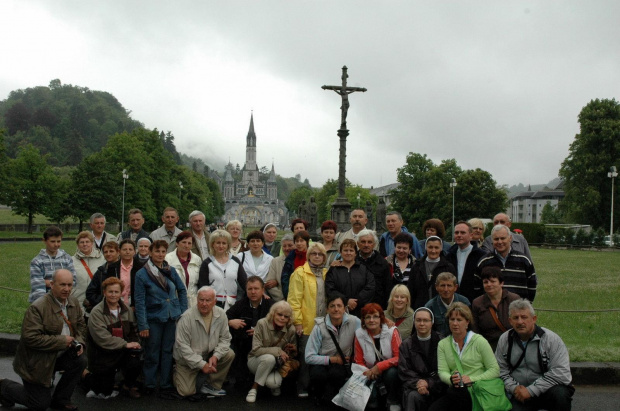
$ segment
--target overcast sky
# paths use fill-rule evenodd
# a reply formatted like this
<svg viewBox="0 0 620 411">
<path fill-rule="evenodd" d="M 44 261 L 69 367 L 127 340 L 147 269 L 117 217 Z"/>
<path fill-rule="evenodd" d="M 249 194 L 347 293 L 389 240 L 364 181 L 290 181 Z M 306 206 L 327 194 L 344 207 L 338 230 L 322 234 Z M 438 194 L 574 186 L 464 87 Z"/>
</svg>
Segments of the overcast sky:
<svg viewBox="0 0 620 411">
<path fill-rule="evenodd" d="M 284 176 L 300 175 L 319 187 L 329 178 L 337 178 L 340 116 L 340 98 L 332 91 L 323 91 L 320 86 L 340 84 L 341 66 L 349 66 L 349 86 L 367 87 L 368 92 L 351 94 L 348 119 L 347 176 L 355 185 L 378 186 L 396 182 L 396 169 L 404 164 L 408 152 L 426 153 L 434 162 L 453 157 L 464 170 L 479 167 L 492 173 L 498 184 L 545 183 L 555 178 L 578 129 L 577 117 L 582 107 L 594 98 L 617 98 L 620 81 L 620 1 L 605 1 L 366 1 L 230 0 L 208 1 L 35 1 L 3 0 L 0 4 L 0 101 L 12 90 L 45 85 L 57 77 L 61 82 L 110 92 L 147 127 L 174 132 L 178 151 L 198 157 L 219 169 L 228 161 L 243 164 L 251 109 L 254 113 L 258 166 L 275 164 L 276 172 Z"/>
</svg>

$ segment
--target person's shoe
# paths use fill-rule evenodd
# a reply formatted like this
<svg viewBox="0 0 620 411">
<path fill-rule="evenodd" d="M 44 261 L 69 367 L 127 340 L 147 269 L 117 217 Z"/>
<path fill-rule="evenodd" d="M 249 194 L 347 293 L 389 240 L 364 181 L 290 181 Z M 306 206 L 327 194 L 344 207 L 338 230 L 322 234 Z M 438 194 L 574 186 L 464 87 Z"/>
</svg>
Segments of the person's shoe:
<svg viewBox="0 0 620 411">
<path fill-rule="evenodd" d="M 174 400 L 181 399 L 184 398 L 180 395 L 179 395 L 175 388 L 167 388 L 161 389 L 160 387 L 159 394 L 159 398 L 166 400 Z"/>
<path fill-rule="evenodd" d="M 4 398 L 1 393 L 1 386 L 5 379 L 0 379 L 0 405 L 4 408 L 10 408 L 14 406 L 16 404 Z"/>
<path fill-rule="evenodd" d="M 299 390 L 297 396 L 299 398 L 308 398 L 309 395 L 307 391 L 303 390 Z"/>
<path fill-rule="evenodd" d="M 272 396 L 273 396 L 277 397 L 281 395 L 281 389 L 279 388 L 274 388 L 270 390 L 272 391 L 271 392 Z"/>
<path fill-rule="evenodd" d="M 396 404 L 393 404 L 389 406 L 389 411 L 401 411 L 401 406 Z"/>
<path fill-rule="evenodd" d="M 222 389 L 217 389 L 208 384 L 203 384 L 203 385 L 200 390 L 201 393 L 214 396 L 217 397 L 222 397 L 226 395 L 226 391 Z"/>
<path fill-rule="evenodd" d="M 246 402 L 250 403 L 254 403 L 256 401 L 257 393 L 257 389 L 253 389 L 255 388 L 252 389 L 251 388 L 246 397 Z"/>
<path fill-rule="evenodd" d="M 123 394 L 131 398 L 132 398 L 136 399 L 141 397 L 141 396 L 137 387 L 128 388 L 127 386 L 123 385 L 122 390 Z"/>
</svg>

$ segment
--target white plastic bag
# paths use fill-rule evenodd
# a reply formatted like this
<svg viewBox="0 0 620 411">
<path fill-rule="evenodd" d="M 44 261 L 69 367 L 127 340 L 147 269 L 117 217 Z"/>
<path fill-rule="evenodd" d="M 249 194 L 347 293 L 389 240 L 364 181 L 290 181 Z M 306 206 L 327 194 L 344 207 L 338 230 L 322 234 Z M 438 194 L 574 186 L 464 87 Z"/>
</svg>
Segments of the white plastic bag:
<svg viewBox="0 0 620 411">
<path fill-rule="evenodd" d="M 375 381 L 370 382 L 364 375 L 358 373 L 354 373 L 340 390 L 338 394 L 333 398 L 332 402 L 338 406 L 346 409 L 350 411 L 355 411 L 364 410 L 370 396 Z"/>
</svg>

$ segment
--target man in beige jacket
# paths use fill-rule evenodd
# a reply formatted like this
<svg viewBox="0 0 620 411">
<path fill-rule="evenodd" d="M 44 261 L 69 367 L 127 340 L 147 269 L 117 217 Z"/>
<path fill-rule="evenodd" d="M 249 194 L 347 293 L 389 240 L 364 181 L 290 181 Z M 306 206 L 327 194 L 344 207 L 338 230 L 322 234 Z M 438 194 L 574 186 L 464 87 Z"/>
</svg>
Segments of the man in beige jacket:
<svg viewBox="0 0 620 411">
<path fill-rule="evenodd" d="M 229 331 L 228 320 L 223 309 L 215 306 L 216 298 L 215 290 L 207 285 L 198 290 L 196 306 L 189 309 L 182 315 L 177 324 L 176 331 L 176 337 L 173 355 L 176 362 L 176 369 L 174 375 L 174 384 L 180 396 L 188 396 L 196 394 L 196 387 L 199 373 L 207 377 L 200 389 L 200 393 L 210 396 L 225 396 L 227 392 L 221 389 L 235 356 L 234 352 L 230 349 L 231 335 Z"/>
</svg>

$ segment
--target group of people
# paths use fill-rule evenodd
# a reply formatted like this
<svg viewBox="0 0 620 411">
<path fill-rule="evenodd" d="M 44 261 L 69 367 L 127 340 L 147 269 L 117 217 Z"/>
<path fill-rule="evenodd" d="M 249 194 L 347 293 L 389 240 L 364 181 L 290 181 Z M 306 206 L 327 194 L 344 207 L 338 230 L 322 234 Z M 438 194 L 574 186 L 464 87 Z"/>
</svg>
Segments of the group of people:
<svg viewBox="0 0 620 411">
<path fill-rule="evenodd" d="M 77 409 L 71 402 L 72 391 L 81 380 L 91 397 L 108 398 L 122 392 L 132 399 L 158 392 L 161 398 L 199 400 L 205 396 L 224 396 L 226 378 L 249 388 L 245 401 L 252 403 L 267 393 L 279 397 L 283 381 L 294 380 L 299 398 L 312 397 L 319 403 L 329 402 L 354 372 L 374 383 L 367 407 L 416 410 L 472 409 L 471 385 L 479 381 L 501 377 L 514 409 L 570 409 L 572 390 L 567 350 L 558 335 L 538 326 L 531 302 L 535 297 L 537 280 L 526 239 L 510 231 L 510 218 L 498 213 L 489 239 L 483 238 L 484 226 L 480 220 L 460 221 L 455 225 L 453 246 L 444 241 L 445 228 L 439 219 L 425 221 L 422 241 L 406 230 L 399 212 L 386 213 L 386 231 L 380 238 L 368 228 L 364 210 L 353 210 L 350 217 L 351 229 L 340 233 L 335 222 L 326 220 L 320 227 L 321 241 L 312 241 L 305 220 L 292 220 L 291 231 L 278 240 L 278 228 L 270 223 L 242 238 L 242 223 L 235 220 L 208 234 L 204 214 L 196 210 L 189 215 L 190 231 L 177 229 L 178 213 L 173 207 L 164 209 L 161 227 L 149 234 L 142 229 L 145 220 L 139 209 L 129 210 L 129 229 L 115 236 L 105 232 L 105 217 L 97 213 L 90 219 L 92 232 L 82 232 L 76 237 L 77 250 L 73 258 L 61 249 L 62 231 L 52 226 L 43 233 L 45 248 L 31 262 L 31 293 L 14 367 L 24 384 L 0 380 L 0 401 L 4 407 L 19 403 L 33 409 Z M 57 370 L 64 370 L 53 394 L 50 388 Z M 32 367 L 32 356 L 40 360 Z"/>
</svg>

